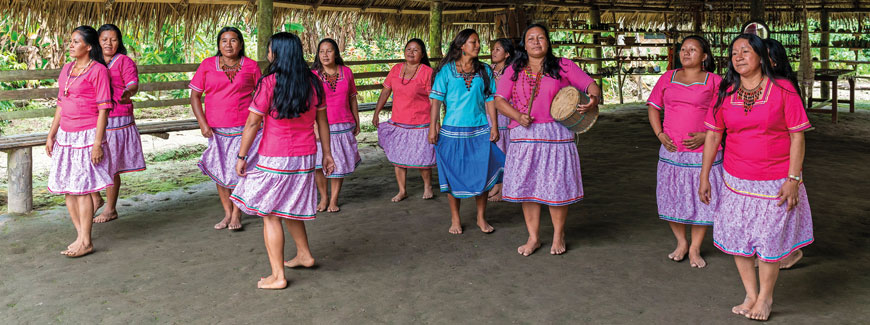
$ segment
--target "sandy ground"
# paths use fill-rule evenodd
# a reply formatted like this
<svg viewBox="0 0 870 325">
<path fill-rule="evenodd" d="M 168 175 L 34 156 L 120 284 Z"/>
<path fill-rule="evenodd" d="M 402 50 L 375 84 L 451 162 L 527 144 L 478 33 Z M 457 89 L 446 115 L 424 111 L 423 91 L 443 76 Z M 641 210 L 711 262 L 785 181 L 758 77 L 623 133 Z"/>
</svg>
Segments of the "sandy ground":
<svg viewBox="0 0 870 325">
<path fill-rule="evenodd" d="M 0 320 L 2 324 L 59 322 L 64 323 L 503 323 L 695 323 L 726 324 L 750 322 L 730 313 L 730 307 L 742 301 L 743 290 L 731 258 L 713 247 L 709 231 L 702 252 L 710 265 L 701 271 L 665 258 L 675 243 L 666 223 L 656 218 L 655 179 L 657 140 L 651 135 L 643 108 L 636 107 L 603 114 L 598 125 L 583 137 L 580 152 L 587 200 L 571 206 L 567 227 L 568 252 L 561 256 L 548 255 L 550 223 L 542 223 L 543 248 L 529 258 L 517 255 L 516 248 L 527 236 L 518 203 L 491 203 L 487 211 L 496 232 L 487 236 L 476 230 L 473 220 L 473 200 L 463 201 L 464 235 L 448 235 L 449 211 L 445 194 L 424 202 L 417 172 L 408 173 L 411 198 L 399 203 L 388 202 L 396 190 L 391 167 L 372 142 L 360 146 L 365 158 L 358 172 L 346 180 L 339 214 L 318 214 L 318 219 L 307 223 L 311 245 L 320 267 L 310 270 L 288 270 L 289 288 L 281 291 L 256 290 L 256 281 L 269 273 L 259 217 L 244 217 L 244 232 L 211 229 L 222 213 L 211 182 L 154 195 L 144 194 L 121 201 L 121 219 L 94 227 L 95 254 L 77 260 L 57 254 L 76 235 L 62 207 L 30 216 L 3 217 L 0 233 Z M 806 182 L 815 222 L 815 243 L 805 249 L 806 258 L 793 269 L 780 273 L 771 323 L 863 323 L 870 318 L 870 250 L 870 204 L 866 193 L 870 171 L 870 111 L 842 115 L 840 125 L 830 124 L 828 115 L 810 117 L 817 129 L 807 134 Z M 289 258 L 295 251 L 290 241 L 284 254 Z"/>
</svg>

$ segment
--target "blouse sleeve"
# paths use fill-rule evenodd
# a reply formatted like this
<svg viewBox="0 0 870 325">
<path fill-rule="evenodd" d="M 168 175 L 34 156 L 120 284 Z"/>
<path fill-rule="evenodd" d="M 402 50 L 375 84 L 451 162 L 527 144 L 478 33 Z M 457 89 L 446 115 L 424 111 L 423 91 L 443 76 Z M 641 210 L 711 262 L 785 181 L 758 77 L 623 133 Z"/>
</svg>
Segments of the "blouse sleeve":
<svg viewBox="0 0 870 325">
<path fill-rule="evenodd" d="M 449 65 L 443 67 L 436 75 L 434 78 L 429 97 L 431 99 L 435 99 L 441 101 L 445 101 L 448 85 L 449 71 L 450 67 Z"/>
<path fill-rule="evenodd" d="M 274 90 L 274 83 L 272 82 L 273 78 L 268 78 L 270 79 L 265 79 L 261 82 L 254 95 L 254 97 L 249 107 L 249 111 L 261 116 L 267 114 L 271 108 L 272 99 Z"/>
<path fill-rule="evenodd" d="M 486 97 L 485 102 L 490 102 L 494 100 L 494 94 L 495 96 L 497 90 L 496 86 L 496 82 L 492 72 L 493 71 L 488 65 L 484 68 L 488 76 L 489 82 L 489 95 Z"/>
<path fill-rule="evenodd" d="M 61 70 L 61 72 L 58 78 L 58 90 L 57 101 L 58 105 L 61 101 L 63 96 L 63 91 L 64 85 L 68 82 L 67 79 L 66 74 L 67 76 L 68 71 L 67 69 L 69 65 L 64 65 Z"/>
<path fill-rule="evenodd" d="M 503 98 L 507 101 L 510 102 L 516 81 L 512 80 L 514 73 L 513 66 L 508 66 L 504 71 L 498 83 L 497 88 L 496 96 Z"/>
<path fill-rule="evenodd" d="M 93 72 L 96 72 L 95 76 L 92 81 L 95 93 L 95 98 L 98 110 L 114 108 L 112 99 L 110 79 L 108 69 L 103 68 Z"/>
<path fill-rule="evenodd" d="M 385 79 L 383 83 L 383 86 L 387 88 L 392 88 L 393 83 L 392 79 L 394 79 L 396 74 L 399 69 L 400 64 L 395 64 L 391 69 Z"/>
<path fill-rule="evenodd" d="M 197 92 L 204 93 L 205 82 L 206 66 L 207 66 L 206 61 L 208 60 L 204 60 L 199 66 L 196 71 L 188 87 L 193 90 Z"/>
<path fill-rule="evenodd" d="M 571 85 L 578 89 L 583 91 L 584 93 L 588 93 L 588 87 L 594 83 L 594 80 L 584 71 L 576 64 L 572 61 L 563 57 L 560 63 L 564 68 L 566 72 L 566 76 L 569 83 Z"/>
<path fill-rule="evenodd" d="M 800 97 L 790 84 L 789 87 L 784 87 L 783 92 L 784 112 L 786 125 L 790 133 L 801 132 L 811 127 L 807 115 Z M 783 80 L 778 83 L 784 83 L 789 81 Z"/>
<path fill-rule="evenodd" d="M 349 68 L 345 66 L 344 68 L 348 79 L 348 96 L 350 97 L 354 97 L 358 94 L 353 73 L 350 68 Z"/>
<path fill-rule="evenodd" d="M 122 79 L 125 83 L 125 87 L 128 88 L 131 86 L 139 83 L 138 69 L 134 61 L 128 57 L 125 56 L 124 65 L 120 68 L 122 68 L 121 73 Z"/>
<path fill-rule="evenodd" d="M 718 96 L 718 94 L 712 97 L 711 103 L 707 112 L 704 124 L 707 129 L 719 133 L 723 133 L 725 129 L 725 125 L 723 117 L 723 112 L 725 103 L 716 108 L 716 104 Z"/>
<path fill-rule="evenodd" d="M 664 103 L 663 99 L 665 89 L 671 78 L 673 71 L 668 71 L 660 77 L 657 82 L 654 86 L 647 101 L 647 104 L 652 106 L 659 110 L 664 109 Z"/>
</svg>

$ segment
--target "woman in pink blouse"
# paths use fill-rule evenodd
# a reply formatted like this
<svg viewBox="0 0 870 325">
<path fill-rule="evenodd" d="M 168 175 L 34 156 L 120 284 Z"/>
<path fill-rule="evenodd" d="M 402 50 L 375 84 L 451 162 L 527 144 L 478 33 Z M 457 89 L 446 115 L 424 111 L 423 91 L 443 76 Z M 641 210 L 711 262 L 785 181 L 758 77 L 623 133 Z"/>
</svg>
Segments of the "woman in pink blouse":
<svg viewBox="0 0 870 325">
<path fill-rule="evenodd" d="M 315 164 L 321 164 L 328 175 L 335 168 L 330 148 L 330 138 L 323 90 L 319 80 L 309 69 L 303 57 L 301 43 L 297 36 L 287 33 L 279 33 L 270 37 L 268 57 L 270 64 L 265 75 L 258 83 L 257 89 L 243 133 L 235 170 L 241 179 L 231 196 L 237 206 L 250 214 L 264 217 L 264 238 L 272 273 L 258 282 L 258 289 L 284 289 L 287 284 L 283 267 L 312 267 L 315 261 L 310 251 L 304 221 L 314 219 L 316 212 Z M 296 257 L 283 263 L 284 237 L 281 219 L 284 220 L 295 243 L 297 251 Z M 247 156 L 262 125 L 263 129 L 262 141 L 258 149 L 259 159 L 256 163 L 249 162 Z M 316 162 L 315 128 L 319 129 L 323 158 Z"/>
<path fill-rule="evenodd" d="M 378 128 L 378 141 L 388 159 L 394 166 L 399 191 L 390 201 L 399 202 L 407 197 L 406 184 L 407 169 L 411 168 L 420 170 L 424 185 L 423 199 L 433 198 L 431 183 L 431 170 L 436 164 L 435 150 L 433 145 L 428 142 L 430 111 L 429 93 L 431 89 L 432 70 L 423 40 L 414 38 L 405 45 L 405 62 L 394 65 L 383 82 L 384 87 L 380 94 L 371 124 Z M 391 119 L 383 123 L 379 123 L 379 114 L 392 93 L 393 99 Z"/>
<path fill-rule="evenodd" d="M 213 226 L 216 229 L 240 230 L 242 226 L 240 221 L 241 211 L 230 201 L 230 196 L 239 179 L 235 171 L 235 164 L 242 134 L 257 80 L 262 76 L 256 61 L 245 56 L 244 41 L 240 31 L 232 27 L 225 27 L 218 34 L 217 42 L 218 48 L 217 55 L 206 59 L 201 63 L 189 85 L 191 92 L 191 108 L 198 121 L 203 136 L 208 138 L 208 146 L 198 163 L 198 167 L 215 182 L 225 214 L 222 220 Z M 249 155 L 249 162 L 256 162 L 257 156 L 256 151 L 262 134 L 258 132 Z"/>
<path fill-rule="evenodd" d="M 705 135 L 704 120 L 712 99 L 716 96 L 721 79 L 715 72 L 714 58 L 707 40 L 699 36 L 688 36 L 681 42 L 677 69 L 664 73 L 653 88 L 647 103 L 650 125 L 661 144 L 659 152 L 656 189 L 659 218 L 668 222 L 677 242 L 677 248 L 668 255 L 669 259 L 678 262 L 683 260 L 688 252 L 691 267 L 703 268 L 707 263 L 699 254 L 707 226 L 711 226 L 721 184 L 721 149 L 717 154 L 712 171 L 714 188 L 710 205 L 701 204 L 697 195 Z M 686 225 L 691 225 L 691 247 L 687 239 Z M 661 111 L 665 111 L 664 123 L 662 123 Z"/>
<path fill-rule="evenodd" d="M 94 218 L 94 223 L 101 223 L 111 221 L 118 217 L 116 205 L 121 184 L 120 174 L 145 170 L 145 162 L 139 132 L 133 117 L 133 105 L 130 98 L 138 92 L 138 71 L 135 63 L 127 56 L 127 52 L 122 39 L 122 34 L 118 27 L 112 24 L 105 24 L 98 29 L 99 37 L 104 59 L 108 66 L 114 109 L 109 113 L 106 136 L 109 148 L 108 160 L 110 172 L 113 176 L 113 186 L 106 189 L 107 202 L 105 208 L 100 215 Z M 97 206 L 102 204 L 102 196 L 97 192 L 92 194 L 97 202 Z"/>
<path fill-rule="evenodd" d="M 60 253 L 69 257 L 80 257 L 91 253 L 94 249 L 91 239 L 91 231 L 94 213 L 97 207 L 91 194 L 113 185 L 108 162 L 105 156 L 110 154 L 105 138 L 108 115 L 113 106 L 109 73 L 105 65 L 97 31 L 89 26 L 79 26 L 72 32 L 68 48 L 70 56 L 74 61 L 66 64 L 62 69 L 58 81 L 59 90 L 57 102 L 58 106 L 46 142 L 46 154 L 53 159 L 47 186 L 50 192 L 57 194 L 65 194 L 66 204 L 77 233 L 77 239 Z"/>
<path fill-rule="evenodd" d="M 770 314 L 780 261 L 802 247 L 813 242 L 812 218 L 802 175 L 805 146 L 803 131 L 810 127 L 797 82 L 794 78 L 778 79 L 773 76 L 767 49 L 761 39 L 752 34 L 742 34 L 733 41 L 729 50 L 731 60 L 712 109 L 708 111 L 705 124 L 708 129 L 705 142 L 699 192 L 700 199 L 705 203 L 710 203 L 712 191 L 710 174 L 723 134 L 727 132 L 723 166 L 723 188 L 714 217 L 714 245 L 725 253 L 733 255 L 746 292 L 744 302 L 732 308 L 732 312 L 756 320 L 767 320 Z M 754 266 L 756 255 L 759 262 L 757 276 Z"/>
<path fill-rule="evenodd" d="M 352 71 L 343 62 L 337 44 L 333 39 L 325 38 L 319 44 L 312 71 L 321 79 L 325 93 L 330 137 L 332 152 L 335 162 L 335 171 L 328 176 L 323 171 L 316 173 L 317 188 L 321 197 L 317 207 L 318 211 L 338 212 L 340 209 L 338 205 L 338 198 L 344 177 L 349 176 L 362 161 L 358 151 L 356 136 L 360 131 L 357 96 L 357 92 Z M 322 160 L 322 148 L 318 147 L 318 161 Z M 327 196 L 327 178 L 329 178 L 330 192 Z M 317 165 L 317 169 L 321 169 L 321 165 Z"/>
</svg>

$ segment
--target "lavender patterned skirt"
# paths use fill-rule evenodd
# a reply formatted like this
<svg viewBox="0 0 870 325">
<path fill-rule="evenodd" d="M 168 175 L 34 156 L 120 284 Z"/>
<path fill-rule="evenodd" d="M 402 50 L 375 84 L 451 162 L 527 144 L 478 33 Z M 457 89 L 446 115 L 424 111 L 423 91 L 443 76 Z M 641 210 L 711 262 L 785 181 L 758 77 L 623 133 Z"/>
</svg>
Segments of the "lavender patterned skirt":
<svg viewBox="0 0 870 325">
<path fill-rule="evenodd" d="M 330 178 L 343 178 L 353 173 L 355 169 L 361 162 L 361 158 L 358 151 L 358 144 L 353 131 L 355 127 L 355 123 L 338 123 L 329 125 L 330 133 L 330 147 L 335 164 L 335 169 L 332 174 L 325 177 Z M 319 140 L 317 142 L 316 165 L 315 169 L 322 169 L 322 163 L 323 157 L 321 144 Z"/>
<path fill-rule="evenodd" d="M 51 155 L 52 162 L 47 186 L 50 193 L 59 194 L 83 195 L 99 191 L 113 185 L 112 177 L 109 171 L 109 164 L 108 159 L 112 154 L 106 142 L 102 142 L 103 158 L 99 164 L 94 165 L 91 161 L 91 152 L 95 137 L 96 129 L 73 132 L 66 132 L 59 129 L 56 135 Z"/>
<path fill-rule="evenodd" d="M 139 131 L 135 123 L 133 116 L 127 116 L 109 117 L 106 132 L 106 137 L 111 154 L 108 158 L 110 174 L 114 175 L 145 170 L 146 168 Z"/>
<path fill-rule="evenodd" d="M 208 176 L 220 186 L 226 188 L 235 188 L 240 178 L 235 172 L 235 168 L 237 161 L 237 156 L 240 150 L 241 138 L 244 126 L 237 127 L 213 128 L 213 136 L 208 139 L 208 147 L 204 151 L 201 158 L 197 164 L 203 173 Z M 251 147 L 248 152 L 248 164 L 249 168 L 257 164 L 258 155 L 257 152 L 262 136 L 262 129 L 260 129 Z"/>
<path fill-rule="evenodd" d="M 378 140 L 379 144 L 383 149 L 389 161 L 397 167 L 406 168 L 415 168 L 422 169 L 431 168 L 436 165 L 436 159 L 434 145 L 430 144 L 428 139 L 429 131 L 429 124 L 416 125 L 412 125 L 397 123 L 390 120 L 389 121 L 378 124 Z"/>
<path fill-rule="evenodd" d="M 709 205 L 702 203 L 699 198 L 698 192 L 703 153 L 693 152 L 670 152 L 661 145 L 659 153 L 659 157 L 656 189 L 659 218 L 671 222 L 694 225 L 713 225 L 713 215 L 717 208 L 722 187 L 722 164 L 723 154 L 720 150 L 716 156 L 710 173 L 711 193 L 711 201 Z"/>
<path fill-rule="evenodd" d="M 528 128 L 520 126 L 511 129 L 509 146 L 506 160 L 503 193 L 503 200 L 510 202 L 531 202 L 554 206 L 568 205 L 580 201 L 584 196 L 578 151 L 574 141 L 574 133 L 556 122 L 548 123 L 533 123 Z"/>
<path fill-rule="evenodd" d="M 507 153 L 510 141 L 510 130 L 508 126 L 511 120 L 510 118 L 501 114 L 498 114 L 498 120 L 499 140 L 495 142 L 499 149 L 500 149 L 505 153 Z"/>
<path fill-rule="evenodd" d="M 779 199 L 776 197 L 782 185 L 787 179 L 759 181 L 740 179 L 724 171 L 723 181 L 724 187 L 722 191 L 719 205 L 714 216 L 714 245 L 727 254 L 750 257 L 757 255 L 760 260 L 767 262 L 776 262 L 786 257 L 794 251 L 813 242 L 812 219 L 806 191 L 804 184 L 799 184 L 798 203 L 791 211 L 787 211 L 787 202 L 778 207 Z"/>
<path fill-rule="evenodd" d="M 314 155 L 291 157 L 278 157 L 260 156 L 256 165 L 243 177 L 239 181 L 231 196 L 234 204 L 247 214 L 262 216 L 272 215 L 295 220 L 313 220 L 316 214 L 317 194 L 314 174 L 315 168 Z"/>
</svg>

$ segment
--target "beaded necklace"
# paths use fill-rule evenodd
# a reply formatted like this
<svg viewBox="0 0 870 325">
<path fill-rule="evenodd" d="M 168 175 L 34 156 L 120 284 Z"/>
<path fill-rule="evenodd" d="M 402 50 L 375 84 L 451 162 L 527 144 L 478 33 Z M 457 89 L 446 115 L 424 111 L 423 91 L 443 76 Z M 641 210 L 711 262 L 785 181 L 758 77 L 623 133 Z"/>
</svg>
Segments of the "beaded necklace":
<svg viewBox="0 0 870 325">
<path fill-rule="evenodd" d="M 414 72 L 411 77 L 412 78 L 407 79 L 407 83 L 405 80 L 405 70 L 406 65 L 403 65 L 402 74 L 401 84 L 404 85 L 408 85 L 417 73 L 422 63 L 418 63 L 417 67 L 415 68 Z"/>
<path fill-rule="evenodd" d="M 458 64 L 455 64 L 455 65 L 458 75 L 464 79 L 467 91 L 471 90 L 472 83 L 476 73 L 472 72 L 474 71 L 468 72 L 464 72 L 460 71 L 460 68 Z"/>
<path fill-rule="evenodd" d="M 525 104 L 523 104 L 518 92 L 517 93 L 518 86 L 514 86 L 512 90 L 512 97 L 515 101 L 515 103 L 521 105 L 524 109 L 520 109 L 521 113 L 530 114 L 534 100 L 538 94 L 541 82 L 543 78 L 542 72 L 533 73 L 530 67 L 528 65 L 524 70 L 524 78 L 525 82 L 528 87 L 522 87 L 524 92 L 523 95 L 527 100 Z M 525 93 L 525 89 L 529 89 L 531 93 Z"/>
<path fill-rule="evenodd" d="M 322 81 L 327 83 L 329 89 L 334 92 L 336 91 L 337 83 L 339 79 L 341 73 L 341 69 L 339 67 L 339 69 L 335 74 L 331 74 L 327 73 L 325 69 L 321 70 L 321 79 Z"/>
<path fill-rule="evenodd" d="M 492 74 L 493 72 L 493 78 L 495 82 L 498 82 L 503 75 L 504 71 L 506 68 L 506 66 L 503 66 L 502 69 L 495 69 L 495 65 L 493 68 Z"/>
<path fill-rule="evenodd" d="M 234 79 L 237 74 L 241 69 L 241 64 L 242 60 L 240 59 L 236 64 L 232 65 L 228 65 L 224 63 L 223 62 L 223 57 L 221 57 L 221 69 L 225 74 L 228 78 L 231 83 L 233 83 Z"/>
<path fill-rule="evenodd" d="M 747 115 L 752 109 L 752 107 L 755 103 L 761 96 L 762 90 L 762 86 L 764 83 L 764 79 L 762 79 L 757 86 L 752 89 L 747 89 L 741 85 L 737 92 L 738 97 L 743 101 L 744 115 Z"/>
<path fill-rule="evenodd" d="M 64 93 L 63 93 L 65 97 L 69 95 L 69 90 L 71 86 L 90 66 L 93 61 L 92 58 L 85 66 L 80 73 L 71 79 L 70 79 L 72 74 L 76 67 L 76 66 L 74 62 L 73 65 L 68 72 L 67 78 L 66 82 L 64 86 Z"/>
</svg>

